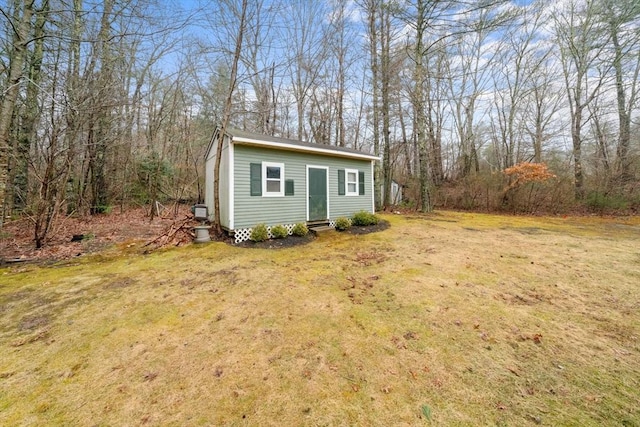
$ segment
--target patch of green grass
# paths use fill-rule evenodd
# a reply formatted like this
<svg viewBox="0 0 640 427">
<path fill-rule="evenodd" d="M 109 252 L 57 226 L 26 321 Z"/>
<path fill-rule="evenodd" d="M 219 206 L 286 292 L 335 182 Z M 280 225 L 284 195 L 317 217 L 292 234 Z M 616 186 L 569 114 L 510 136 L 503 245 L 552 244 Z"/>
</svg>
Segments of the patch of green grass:
<svg viewBox="0 0 640 427">
<path fill-rule="evenodd" d="M 168 250 L 144 256 L 129 252 L 119 256 L 114 252 L 50 267 L 24 265 L 0 270 L 0 425 L 38 424 L 179 425 L 594 425 L 639 424 L 640 354 L 640 296 L 636 288 L 640 271 L 640 221 L 636 218 L 538 218 L 439 212 L 422 216 L 384 215 L 391 225 L 386 231 L 368 235 L 337 234 L 303 246 L 279 250 L 245 249 L 219 243 Z"/>
</svg>

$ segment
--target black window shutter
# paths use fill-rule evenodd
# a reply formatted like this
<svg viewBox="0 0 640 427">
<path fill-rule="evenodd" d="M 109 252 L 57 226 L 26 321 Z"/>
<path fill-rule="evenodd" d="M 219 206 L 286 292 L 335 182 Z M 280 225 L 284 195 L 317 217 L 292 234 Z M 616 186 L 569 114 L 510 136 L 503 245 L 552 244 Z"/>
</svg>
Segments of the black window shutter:
<svg viewBox="0 0 640 427">
<path fill-rule="evenodd" d="M 250 163 L 250 196 L 262 196 L 262 179 L 261 175 L 262 169 L 262 165 L 259 163 Z"/>
<path fill-rule="evenodd" d="M 338 194 L 341 195 L 345 195 L 345 170 L 339 168 L 338 173 Z"/>
<path fill-rule="evenodd" d="M 364 195 L 365 193 L 365 175 L 364 171 L 359 171 L 359 195 Z"/>
<path fill-rule="evenodd" d="M 294 196 L 294 180 L 286 180 L 285 183 L 285 196 Z"/>
</svg>

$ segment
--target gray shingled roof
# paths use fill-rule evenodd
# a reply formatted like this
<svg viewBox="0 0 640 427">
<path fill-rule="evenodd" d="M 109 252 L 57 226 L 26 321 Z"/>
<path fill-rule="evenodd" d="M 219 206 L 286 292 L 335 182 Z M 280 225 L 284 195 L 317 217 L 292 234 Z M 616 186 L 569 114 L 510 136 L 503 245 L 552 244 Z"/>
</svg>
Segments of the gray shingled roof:
<svg viewBox="0 0 640 427">
<path fill-rule="evenodd" d="M 371 156 L 375 157 L 374 155 L 361 151 L 348 148 L 330 145 L 313 143 L 291 139 L 283 138 L 260 134 L 234 129 L 227 129 L 227 134 L 234 138 L 240 138 L 257 140 L 261 141 L 270 142 L 277 144 L 284 144 L 299 147 L 303 152 L 305 148 L 314 149 L 319 149 L 333 151 L 337 155 L 343 154 L 348 156 L 350 155 Z"/>
</svg>

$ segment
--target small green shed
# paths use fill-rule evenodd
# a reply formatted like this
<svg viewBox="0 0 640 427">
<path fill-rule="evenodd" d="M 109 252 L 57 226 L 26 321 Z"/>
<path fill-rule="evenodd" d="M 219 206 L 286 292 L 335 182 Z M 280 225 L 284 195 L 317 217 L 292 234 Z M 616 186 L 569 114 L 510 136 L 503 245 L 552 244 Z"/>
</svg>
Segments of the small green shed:
<svg viewBox="0 0 640 427">
<path fill-rule="evenodd" d="M 376 156 L 347 148 L 316 144 L 229 129 L 223 139 L 220 173 L 220 217 L 222 227 L 235 237 L 236 242 L 248 240 L 253 226 L 264 222 L 269 228 L 276 225 L 283 225 L 290 231 L 298 223 L 335 225 L 335 219 L 344 216 L 349 217 L 361 209 L 374 213 L 373 169 Z M 206 172 L 205 200 L 211 220 L 214 216 L 214 172 L 219 128 L 207 150 L 205 166 Z"/>
</svg>

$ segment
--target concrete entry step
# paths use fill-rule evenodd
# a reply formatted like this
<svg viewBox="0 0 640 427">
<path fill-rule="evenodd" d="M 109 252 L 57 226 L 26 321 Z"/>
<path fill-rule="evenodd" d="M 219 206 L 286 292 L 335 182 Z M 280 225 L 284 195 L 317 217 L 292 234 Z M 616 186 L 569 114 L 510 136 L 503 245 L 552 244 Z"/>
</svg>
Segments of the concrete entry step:
<svg viewBox="0 0 640 427">
<path fill-rule="evenodd" d="M 335 230 L 334 228 L 327 225 L 321 225 L 319 226 L 315 226 L 309 227 L 309 230 L 315 234 L 318 235 L 318 234 L 330 232 Z"/>
<path fill-rule="evenodd" d="M 307 221 L 306 224 L 309 228 L 322 226 L 325 225 L 329 225 L 329 221 L 327 220 L 315 220 L 313 221 Z"/>
</svg>

